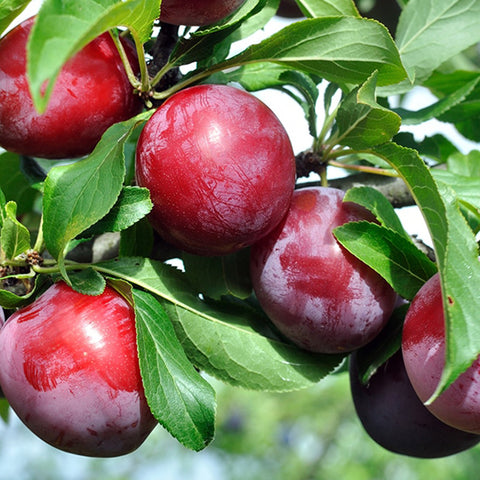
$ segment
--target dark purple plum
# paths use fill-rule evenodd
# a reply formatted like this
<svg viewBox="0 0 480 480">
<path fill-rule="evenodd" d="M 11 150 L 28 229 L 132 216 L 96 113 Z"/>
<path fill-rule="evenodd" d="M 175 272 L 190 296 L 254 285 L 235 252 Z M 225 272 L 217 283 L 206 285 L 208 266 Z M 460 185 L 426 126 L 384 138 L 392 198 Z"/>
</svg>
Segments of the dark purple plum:
<svg viewBox="0 0 480 480">
<path fill-rule="evenodd" d="M 350 356 L 350 384 L 352 397 L 357 414 L 365 430 L 374 441 L 384 448 L 394 453 L 421 458 L 438 458 L 448 456 L 469 449 L 480 442 L 480 436 L 453 428 L 442 422 L 431 413 L 419 399 L 410 382 L 404 365 L 400 350 L 380 366 L 365 385 L 361 383 L 359 376 L 359 368 L 357 351 Z"/>
</svg>

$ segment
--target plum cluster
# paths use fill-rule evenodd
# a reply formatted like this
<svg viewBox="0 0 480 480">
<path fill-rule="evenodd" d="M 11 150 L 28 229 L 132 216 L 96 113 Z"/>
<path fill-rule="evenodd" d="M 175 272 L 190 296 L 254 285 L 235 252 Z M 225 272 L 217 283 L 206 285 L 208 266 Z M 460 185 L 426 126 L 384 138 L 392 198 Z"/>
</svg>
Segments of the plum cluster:
<svg viewBox="0 0 480 480">
<path fill-rule="evenodd" d="M 429 407 L 424 405 L 437 386 L 444 366 L 445 335 L 440 284 L 436 275 L 421 289 L 411 305 L 405 321 L 401 351 L 394 354 L 364 385 L 359 379 L 357 351 L 377 338 L 390 318 L 398 300 L 395 290 L 377 273 L 337 243 L 332 230 L 346 222 L 375 221 L 371 213 L 359 205 L 344 201 L 342 191 L 325 187 L 296 188 L 295 158 L 288 134 L 275 114 L 260 99 L 236 87 L 221 85 L 197 85 L 180 90 L 165 101 L 145 124 L 136 148 L 135 183 L 149 190 L 154 208 L 148 218 L 160 237 L 182 251 L 205 256 L 225 255 L 250 248 L 250 274 L 256 298 L 280 336 L 307 351 L 326 355 L 342 353 L 349 356 L 351 392 L 358 415 L 370 436 L 387 449 L 402 454 L 423 457 L 445 456 L 469 448 L 480 441 L 480 366 L 477 362 Z M 157 423 L 147 406 L 138 365 L 134 310 L 129 300 L 110 286 L 99 297 L 81 295 L 61 281 L 52 285 L 36 301 L 12 314 L 0 330 L 0 385 L 9 403 L 26 425 L 42 439 L 60 449 L 83 455 L 113 456 L 127 453 L 139 447 Z M 32 104 L 25 69 L 26 44 L 34 19 L 28 19 L 0 40 L 0 146 L 12 152 L 42 158 L 74 158 L 89 154 L 107 128 L 140 112 L 145 107 L 129 81 L 115 43 L 108 34 L 101 35 L 78 53 L 62 69 L 46 112 L 40 115 Z M 241 6 L 243 0 L 183 2 L 163 0 L 160 20 L 171 24 L 204 25 L 221 20 Z M 134 73 L 139 71 L 135 50 L 127 40 L 121 40 Z"/>
</svg>

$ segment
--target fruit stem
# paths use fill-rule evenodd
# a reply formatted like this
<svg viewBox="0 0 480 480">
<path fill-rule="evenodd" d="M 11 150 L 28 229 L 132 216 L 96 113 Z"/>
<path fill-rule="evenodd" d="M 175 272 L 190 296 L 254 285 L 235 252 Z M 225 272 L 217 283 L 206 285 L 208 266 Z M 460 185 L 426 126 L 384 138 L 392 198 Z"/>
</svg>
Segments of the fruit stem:
<svg viewBox="0 0 480 480">
<path fill-rule="evenodd" d="M 369 173 L 391 177 L 398 177 L 399 175 L 394 171 L 372 166 L 362 165 L 356 165 L 350 164 L 352 165 L 342 163 L 335 160 L 329 160 L 329 165 L 344 169 L 353 170 L 366 173 Z"/>
<path fill-rule="evenodd" d="M 151 82 L 152 87 L 155 87 L 169 70 L 173 67 L 172 66 L 171 64 L 167 62 L 155 75 L 152 79 Z M 159 95 L 155 93 L 151 96 L 156 99 L 163 99 L 168 97 L 170 95 L 162 96 L 157 96 Z M 171 87 L 169 90 L 176 87 Z"/>
<path fill-rule="evenodd" d="M 43 232 L 43 214 L 40 219 L 40 222 L 36 240 L 34 245 L 33 250 L 40 253 L 44 251 L 45 247 Z"/>
<path fill-rule="evenodd" d="M 339 107 L 340 106 L 336 106 L 330 114 L 327 115 L 324 122 L 321 130 L 316 140 L 315 139 L 314 149 L 320 145 L 324 145 L 326 137 L 332 126 L 335 120 Z"/>
<path fill-rule="evenodd" d="M 131 31 L 129 32 L 134 40 L 141 74 L 141 80 L 139 81 L 132 68 L 127 56 L 123 45 L 118 36 L 110 32 L 110 34 L 116 46 L 120 56 L 128 78 L 133 88 L 142 92 L 147 92 L 150 88 L 149 80 L 144 51 L 143 46 L 135 32 Z"/>
</svg>

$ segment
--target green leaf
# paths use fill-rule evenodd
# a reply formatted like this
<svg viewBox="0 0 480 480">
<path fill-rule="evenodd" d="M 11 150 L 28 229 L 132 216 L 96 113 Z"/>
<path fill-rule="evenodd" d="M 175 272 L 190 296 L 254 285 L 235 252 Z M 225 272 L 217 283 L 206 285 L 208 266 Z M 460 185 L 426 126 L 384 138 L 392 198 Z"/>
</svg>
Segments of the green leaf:
<svg viewBox="0 0 480 480">
<path fill-rule="evenodd" d="M 150 199 L 150 194 L 147 188 L 128 186 L 122 189 L 116 203 L 105 217 L 81 234 L 84 238 L 107 232 L 119 232 L 128 228 L 147 215 L 151 210 L 153 205 Z"/>
<path fill-rule="evenodd" d="M 422 286 L 437 270 L 436 265 L 407 238 L 399 233 L 373 223 L 363 221 L 348 223 L 336 228 L 334 232 L 336 238 L 346 249 L 382 276 L 403 299 L 411 300 Z"/>
<path fill-rule="evenodd" d="M 147 258 L 123 258 L 93 265 L 95 269 L 108 275 L 125 280 L 163 299 L 162 303 L 174 325 L 177 334 L 191 362 L 208 373 L 232 384 L 251 389 L 279 391 L 290 391 L 311 386 L 328 374 L 340 363 L 343 357 L 335 355 L 317 355 L 306 352 L 278 338 L 271 332 L 264 314 L 250 307 L 246 303 L 228 304 L 207 303 L 199 298 L 196 290 L 189 285 L 183 273 L 172 267 Z"/>
<path fill-rule="evenodd" d="M 381 144 L 391 140 L 394 135 L 398 132 L 401 124 L 401 119 L 396 113 L 378 104 L 375 98 L 375 92 L 377 80 L 377 73 L 374 73 L 363 85 L 349 93 L 341 103 L 336 118 L 337 131 L 335 134 L 339 144 L 349 146 L 355 149 L 362 149 Z"/>
<path fill-rule="evenodd" d="M 474 206 L 478 209 L 480 209 L 480 178 L 460 175 L 446 171 L 438 170 L 432 170 L 432 174 L 438 183 L 442 183 L 449 186 L 455 193 L 458 198 Z"/>
<path fill-rule="evenodd" d="M 350 188 L 345 194 L 343 201 L 346 202 L 353 202 L 363 206 L 373 213 L 382 226 L 388 228 L 410 240 L 408 233 L 405 230 L 399 218 L 391 204 L 385 196 L 375 188 L 365 186 Z"/>
<path fill-rule="evenodd" d="M 213 299 L 220 300 L 223 295 L 231 295 L 244 299 L 249 297 L 252 291 L 252 287 L 249 276 L 249 249 L 244 249 L 237 253 L 229 255 L 216 257 L 208 257 L 192 255 L 184 253 L 182 257 L 185 269 L 186 275 L 192 285 L 201 293 Z"/>
<path fill-rule="evenodd" d="M 177 304 L 163 304 L 174 324 L 178 336 L 181 341 L 190 360 L 209 374 L 227 383 L 249 389 L 266 391 L 287 392 L 312 386 L 334 370 L 341 362 L 342 356 L 313 354 L 299 349 L 272 335 L 267 326 L 267 319 L 261 314 L 243 304 L 238 304 L 236 309 L 232 304 L 198 302 L 196 306 L 192 304 L 187 308 Z"/>
<path fill-rule="evenodd" d="M 60 2 L 56 0 L 44 0 L 41 6 L 27 46 L 27 74 L 29 79 L 33 101 L 40 113 L 45 110 L 56 79 L 64 63 L 91 41 L 102 33 L 118 26 L 128 27 L 138 42 L 142 43 L 147 41 L 150 37 L 154 20 L 159 16 L 160 0 L 151 0 L 147 1 L 137 0 L 84 0 L 80 2 L 73 0 L 65 0 Z"/>
<path fill-rule="evenodd" d="M 0 398 L 0 416 L 4 422 L 8 422 L 10 414 L 10 410 L 8 401 L 4 398 Z"/>
<path fill-rule="evenodd" d="M 102 294 L 105 288 L 106 282 L 103 276 L 101 275 L 92 268 L 88 268 L 70 275 L 69 276 L 72 288 L 78 292 L 87 295 L 97 296 Z"/>
<path fill-rule="evenodd" d="M 125 257 L 131 257 L 135 256 L 146 257 L 150 256 L 154 243 L 154 239 L 153 230 L 147 218 L 144 218 L 127 229 L 121 232 L 119 251 L 119 255 Z"/>
<path fill-rule="evenodd" d="M 473 150 L 467 154 L 463 154 L 459 152 L 457 152 L 449 157 L 447 161 L 448 171 L 452 173 L 457 175 L 461 175 L 467 177 L 480 177 L 480 150 Z"/>
<path fill-rule="evenodd" d="M 433 118 L 449 118 L 454 122 L 459 119 L 464 119 L 466 116 L 464 100 L 471 94 L 480 82 L 480 75 L 471 81 L 463 85 L 457 90 L 446 96 L 437 102 L 425 108 L 415 111 L 410 111 L 402 108 L 398 108 L 394 110 L 397 114 L 401 116 L 403 125 L 417 125 L 425 122 Z M 480 114 L 480 104 L 476 113 Z M 460 109 L 460 105 L 464 105 Z"/>
<path fill-rule="evenodd" d="M 186 356 L 176 336 L 171 323 L 158 301 L 146 292 L 132 289 L 135 307 L 140 367 L 147 401 L 156 419 L 178 440 L 188 448 L 198 451 L 206 447 L 213 440 L 215 415 L 215 392 L 208 382 L 197 372 Z"/>
<path fill-rule="evenodd" d="M 5 289 L 0 289 L 0 306 L 7 309 L 15 309 L 24 306 L 30 302 L 36 291 L 38 283 L 39 276 L 34 273 L 31 269 L 28 273 L 9 275 L 2 277 L 2 282 L 6 281 L 11 284 L 14 283 L 21 283 L 22 290 L 26 288 L 23 283 L 33 284 L 33 288 L 25 293 L 21 294 L 20 293 Z"/>
<path fill-rule="evenodd" d="M 480 353 L 480 325 L 478 321 L 478 312 L 480 308 L 480 298 L 475 291 L 480 283 L 480 263 L 478 259 L 478 250 L 475 237 L 461 213 L 453 191 L 444 185 L 435 182 L 430 171 L 416 151 L 400 147 L 391 143 L 374 148 L 373 152 L 391 164 L 401 176 L 409 188 L 426 221 L 433 241 L 442 287 L 446 326 L 446 363 L 443 374 L 433 398 L 446 388 L 463 372 L 470 366 Z"/>
<path fill-rule="evenodd" d="M 13 21 L 25 8 L 30 2 L 30 0 L 0 0 L 0 34 L 2 34 Z"/>
<path fill-rule="evenodd" d="M 0 188 L 0 211 L 4 212 L 3 211 L 3 210 L 5 207 L 7 201 L 4 193 L 1 187 Z M 2 222 L 3 218 L 3 214 L 1 214 L 0 217 L 0 222 Z M 3 223 L 0 223 L 0 227 L 2 224 Z"/>
<path fill-rule="evenodd" d="M 254 34 L 266 26 L 269 21 L 274 17 L 278 9 L 281 0 L 267 0 L 264 2 L 259 2 L 258 7 L 251 10 L 251 12 L 248 16 L 248 18 L 243 19 L 239 27 L 230 35 L 229 40 L 233 43 L 245 39 Z"/>
<path fill-rule="evenodd" d="M 457 147 L 447 138 L 441 134 L 436 134 L 430 137 L 426 137 L 417 143 L 413 134 L 408 132 L 401 132 L 394 137 L 395 143 L 411 149 L 415 149 L 421 155 L 433 159 L 440 163 L 444 163 L 453 154 L 458 151 Z"/>
<path fill-rule="evenodd" d="M 361 17 L 353 1 L 351 0 L 297 0 L 297 4 L 305 15 L 312 18 L 327 16 L 350 16 Z"/>
<path fill-rule="evenodd" d="M 125 167 L 123 157 L 123 145 L 130 133 L 145 116 L 140 115 L 129 120 L 114 125 L 107 130 L 91 155 L 84 159 L 68 165 L 54 167 L 49 172 L 45 182 L 43 207 L 44 211 L 44 237 L 46 245 L 51 255 L 61 262 L 63 258 L 65 248 L 71 240 L 105 216 L 116 202 L 121 191 L 125 172 Z"/>
<path fill-rule="evenodd" d="M 7 259 L 13 259 L 31 248 L 30 241 L 30 233 L 26 227 L 17 220 L 17 206 L 15 202 L 9 201 L 5 206 L 3 214 L 3 222 L 0 240 L 0 246 L 3 253 Z"/>
<path fill-rule="evenodd" d="M 474 44 L 480 41 L 480 31 L 478 24 L 480 17 L 480 3 L 476 0 L 410 0 L 404 9 L 400 17 L 396 33 L 396 41 L 404 64 L 411 77 L 418 83 L 428 78 L 434 70 L 447 60 Z"/>
<path fill-rule="evenodd" d="M 321 17 L 294 22 L 263 41 L 248 48 L 243 52 L 222 63 L 215 66 L 215 71 L 255 62 L 274 62 L 342 84 L 349 83 L 358 84 L 364 82 L 374 71 L 378 69 L 378 85 L 385 85 L 399 82 L 407 76 L 395 44 L 384 26 L 372 20 L 352 17 Z"/>
<path fill-rule="evenodd" d="M 3 191 L 7 200 L 11 200 L 17 202 L 17 214 L 20 215 L 32 211 L 37 192 L 31 187 L 29 182 L 22 171 L 22 161 L 20 156 L 9 152 L 5 152 L 0 155 L 0 187 Z"/>
<path fill-rule="evenodd" d="M 226 47 L 221 50 L 228 52 L 230 45 L 235 39 L 229 37 L 241 27 L 245 19 L 262 10 L 265 5 L 267 0 L 248 0 L 234 14 L 223 22 L 214 25 L 201 28 L 191 34 L 190 36 L 181 38 L 177 43 L 169 59 L 169 63 L 172 67 L 184 65 L 194 62 L 201 62 L 205 59 L 211 57 L 215 57 L 215 52 L 223 41 L 228 38 Z"/>
</svg>

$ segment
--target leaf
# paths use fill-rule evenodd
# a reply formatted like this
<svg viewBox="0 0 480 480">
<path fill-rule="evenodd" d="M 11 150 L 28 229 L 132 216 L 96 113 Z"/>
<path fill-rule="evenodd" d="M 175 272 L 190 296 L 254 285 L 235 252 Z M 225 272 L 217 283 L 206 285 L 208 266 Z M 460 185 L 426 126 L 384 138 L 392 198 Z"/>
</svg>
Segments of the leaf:
<svg viewBox="0 0 480 480">
<path fill-rule="evenodd" d="M 239 27 L 230 35 L 229 40 L 233 43 L 247 38 L 265 27 L 268 23 L 275 15 L 278 9 L 281 0 L 266 0 L 265 3 L 259 2 L 258 7 L 251 11 L 247 18 L 243 19 Z"/>
<path fill-rule="evenodd" d="M 20 215 L 31 211 L 36 197 L 37 193 L 30 185 L 27 179 L 22 172 L 22 161 L 20 156 L 9 152 L 5 152 L 0 155 L 0 188 L 2 189 L 7 200 L 11 200 L 17 203 L 17 214 Z"/>
<path fill-rule="evenodd" d="M 459 152 L 457 152 L 449 157 L 447 162 L 448 166 L 448 171 L 453 174 L 460 175 L 467 177 L 480 177 L 480 150 L 473 150 L 467 154 L 463 154 Z"/>
<path fill-rule="evenodd" d="M 0 398 L 0 416 L 5 423 L 9 422 L 10 412 L 10 406 L 8 402 L 5 398 Z"/>
<path fill-rule="evenodd" d="M 382 276 L 403 299 L 411 300 L 422 286 L 437 270 L 436 265 L 408 239 L 404 236 L 390 229 L 365 221 L 348 223 L 336 228 L 334 232 L 336 238 L 347 250 Z"/>
<path fill-rule="evenodd" d="M 390 110 L 379 105 L 376 101 L 375 96 L 375 92 L 377 80 L 377 73 L 375 72 L 363 85 L 349 93 L 341 103 L 337 115 L 336 120 L 337 130 L 335 138 L 338 138 L 338 143 L 356 149 L 362 149 L 381 144 L 391 140 L 394 135 L 399 131 L 401 120 L 397 114 Z"/>
<path fill-rule="evenodd" d="M 312 18 L 326 16 L 354 16 L 359 17 L 360 15 L 353 1 L 351 0 L 297 0 L 297 4 L 305 15 Z"/>
<path fill-rule="evenodd" d="M 30 0 L 0 0 L 0 34 L 2 34 L 18 15 L 20 15 L 22 12 L 30 2 Z"/>
<path fill-rule="evenodd" d="M 417 150 L 420 155 L 433 159 L 440 163 L 444 163 L 454 153 L 458 151 L 456 146 L 442 134 L 436 134 L 430 137 L 425 137 L 422 141 L 418 142 L 415 139 L 413 134 L 408 132 L 401 132 L 394 137 L 394 142 L 405 147 Z"/>
<path fill-rule="evenodd" d="M 350 188 L 345 194 L 343 201 L 346 202 L 353 202 L 363 206 L 373 213 L 382 226 L 388 228 L 410 240 L 408 233 L 405 230 L 399 218 L 391 204 L 385 196 L 375 188 L 365 186 Z"/>
<path fill-rule="evenodd" d="M 303 20 L 292 23 L 258 44 L 252 45 L 241 53 L 213 67 L 217 71 L 255 62 L 273 62 L 308 73 L 317 75 L 327 80 L 342 84 L 349 83 L 358 84 L 364 82 L 374 71 L 378 69 L 378 85 L 385 85 L 398 82 L 407 77 L 395 44 L 384 26 L 372 20 L 352 17 L 322 17 Z"/>
<path fill-rule="evenodd" d="M 164 304 L 187 354 L 192 362 L 212 376 L 232 385 L 254 390 L 284 392 L 296 390 L 314 385 L 324 377 L 332 372 L 341 362 L 342 358 L 336 355 L 327 355 L 313 354 L 299 349 L 277 338 L 267 336 L 265 319 L 244 305 L 234 310 L 230 304 L 222 310 L 222 304 L 213 302 L 209 304 L 198 302 L 197 306 L 186 308 L 173 304 Z"/>
<path fill-rule="evenodd" d="M 395 112 L 402 117 L 402 125 L 417 125 L 425 122 L 433 118 L 451 118 L 454 122 L 456 118 L 466 118 L 464 108 L 459 107 L 462 103 L 480 82 L 480 75 L 471 81 L 463 85 L 457 90 L 446 96 L 437 102 L 425 108 L 415 111 L 411 111 L 401 108 L 394 109 Z M 480 115 L 480 106 L 477 111 Z"/>
<path fill-rule="evenodd" d="M 3 223 L 1 231 L 0 243 L 1 249 L 7 259 L 12 259 L 25 252 L 31 247 L 30 242 L 30 233 L 26 227 L 17 220 L 17 206 L 15 202 L 10 201 L 5 204 L 4 212 L 0 212 L 3 217 Z"/>
<path fill-rule="evenodd" d="M 184 65 L 194 62 L 200 62 L 209 57 L 213 56 L 220 43 L 229 37 L 241 27 L 244 20 L 254 14 L 259 12 L 266 5 L 266 0 L 247 0 L 240 9 L 235 12 L 233 16 L 228 18 L 225 22 L 212 26 L 199 29 L 190 36 L 181 38 L 173 50 L 169 59 L 169 63 L 172 67 Z M 227 52 L 231 43 L 236 38 L 230 38 L 227 42 Z"/>
<path fill-rule="evenodd" d="M 140 115 L 127 121 L 113 125 L 104 134 L 93 152 L 86 158 L 71 164 L 55 167 L 51 169 L 45 181 L 43 206 L 44 212 L 44 237 L 47 248 L 52 256 L 59 261 L 63 260 L 64 250 L 70 241 L 106 215 L 116 202 L 121 191 L 125 172 L 123 157 L 123 145 L 130 133 L 144 117 Z"/>
<path fill-rule="evenodd" d="M 96 223 L 82 234 L 83 237 L 89 237 L 107 232 L 119 232 L 128 228 L 147 215 L 152 210 L 152 204 L 149 191 L 145 188 L 131 186 L 127 186 L 122 189 L 118 198 L 115 204 L 106 216 Z"/>
<path fill-rule="evenodd" d="M 45 110 L 56 79 L 65 62 L 96 37 L 105 32 L 118 26 L 129 27 L 138 42 L 145 43 L 150 37 L 154 20 L 159 16 L 160 0 L 84 0 L 80 2 L 73 0 L 65 0 L 60 2 L 56 0 L 44 0 L 39 11 L 27 45 L 27 72 L 34 104 L 41 113 Z"/>
<path fill-rule="evenodd" d="M 480 209 L 480 178 L 460 175 L 446 171 L 436 170 L 432 170 L 432 174 L 438 183 L 442 183 L 449 186 L 455 193 L 457 197 L 479 209 Z"/>
<path fill-rule="evenodd" d="M 214 257 L 208 257 L 192 255 L 184 253 L 182 257 L 186 275 L 192 285 L 201 293 L 215 300 L 220 300 L 223 295 L 231 295 L 244 299 L 249 297 L 252 291 L 252 287 L 249 275 L 249 249 L 244 249 L 239 252 L 229 255 Z"/>
<path fill-rule="evenodd" d="M 400 147 L 392 143 L 373 148 L 372 152 L 389 162 L 398 172 L 409 188 L 425 219 L 432 237 L 442 286 L 446 326 L 446 363 L 442 377 L 432 399 L 446 388 L 463 372 L 470 366 L 480 353 L 480 325 L 477 320 L 480 307 L 480 297 L 475 293 L 480 282 L 480 265 L 475 237 L 461 213 L 453 191 L 443 185 L 438 185 L 434 180 L 431 173 L 416 151 Z"/>
<path fill-rule="evenodd" d="M 39 276 L 34 273 L 32 269 L 28 273 L 12 275 L 8 275 L 1 278 L 2 282 L 6 280 L 9 282 L 25 282 L 29 284 L 33 283 L 33 287 L 29 291 L 22 295 L 18 295 L 18 294 L 6 289 L 0 289 L 0 306 L 7 309 L 15 309 L 23 306 L 31 302 L 31 300 L 35 293 L 39 282 Z"/>
<path fill-rule="evenodd" d="M 198 451 L 206 447 L 213 440 L 215 423 L 215 392 L 208 382 L 198 373 L 187 358 L 168 318 L 158 301 L 146 292 L 134 289 L 132 291 L 135 304 L 139 361 L 147 401 L 156 419 L 178 440 L 188 448 Z"/>
<path fill-rule="evenodd" d="M 70 275 L 69 274 L 69 278 L 71 283 L 71 287 L 76 291 L 86 295 L 97 296 L 102 294 L 105 288 L 106 282 L 103 276 L 101 275 L 92 268 L 88 268 Z"/>
<path fill-rule="evenodd" d="M 3 223 L 2 224 L 3 219 L 3 211 L 5 207 L 6 203 L 6 198 L 4 193 L 2 189 L 0 187 L 0 212 L 2 212 L 2 214 L 0 214 L 0 227 Z"/>
<path fill-rule="evenodd" d="M 154 243 L 153 230 L 147 218 L 144 218 L 127 229 L 121 232 L 119 251 L 119 255 L 125 257 L 133 256 L 148 257 L 150 256 Z"/>
<path fill-rule="evenodd" d="M 183 273 L 165 264 L 146 258 L 122 258 L 115 260 L 94 264 L 95 269 L 110 276 L 123 279 L 163 299 L 162 304 L 174 324 L 176 332 L 191 362 L 208 373 L 232 384 L 251 389 L 278 391 L 290 391 L 311 386 L 328 374 L 340 363 L 343 357 L 335 355 L 317 355 L 306 352 L 274 336 L 270 330 L 266 319 L 263 314 L 244 303 L 230 304 L 206 303 L 199 298 L 196 291 L 187 282 Z"/>
<path fill-rule="evenodd" d="M 404 64 L 411 77 L 418 83 L 428 78 L 432 72 L 447 60 L 474 44 L 480 41 L 480 31 L 478 24 L 480 17 L 480 3 L 476 0 L 410 0 L 400 16 L 396 34 L 396 41 Z"/>
</svg>

